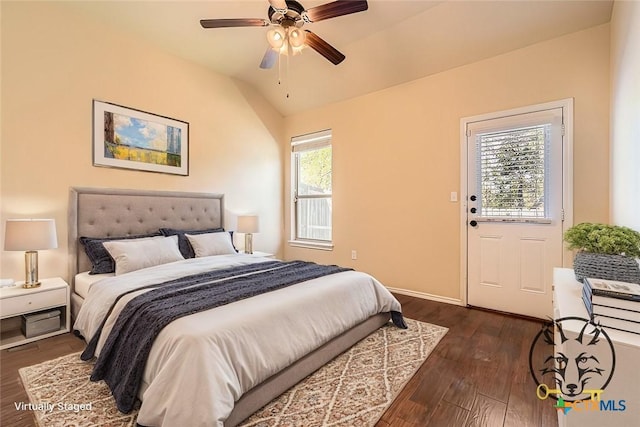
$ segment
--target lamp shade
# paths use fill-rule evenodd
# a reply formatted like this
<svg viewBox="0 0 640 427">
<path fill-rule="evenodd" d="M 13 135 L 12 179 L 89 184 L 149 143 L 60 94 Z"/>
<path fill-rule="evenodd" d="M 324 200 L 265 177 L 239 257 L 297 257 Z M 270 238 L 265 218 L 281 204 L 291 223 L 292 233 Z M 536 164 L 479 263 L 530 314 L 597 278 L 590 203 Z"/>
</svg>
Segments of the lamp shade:
<svg viewBox="0 0 640 427">
<path fill-rule="evenodd" d="M 54 219 L 7 219 L 5 229 L 5 236 L 4 249 L 7 251 L 34 251 L 48 249 L 53 249 L 58 247 L 55 223 Z"/>
<path fill-rule="evenodd" d="M 245 216 L 238 216 L 238 224 L 237 231 L 241 233 L 255 233 L 259 232 L 259 220 L 258 216 L 252 215 Z"/>
</svg>

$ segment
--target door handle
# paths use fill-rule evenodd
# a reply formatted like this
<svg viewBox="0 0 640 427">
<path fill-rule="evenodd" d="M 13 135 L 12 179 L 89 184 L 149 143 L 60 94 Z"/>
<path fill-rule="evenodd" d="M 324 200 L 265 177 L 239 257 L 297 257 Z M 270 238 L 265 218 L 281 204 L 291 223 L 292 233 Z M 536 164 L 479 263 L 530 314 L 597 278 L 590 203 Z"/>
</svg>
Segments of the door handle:
<svg viewBox="0 0 640 427">
<path fill-rule="evenodd" d="M 471 195 L 470 198 L 471 201 L 476 201 L 477 199 L 478 198 L 474 195 Z"/>
<path fill-rule="evenodd" d="M 470 209 L 470 212 L 475 214 L 477 211 L 478 210 L 474 207 Z"/>
<path fill-rule="evenodd" d="M 478 222 L 475 220 L 471 220 L 469 223 L 470 226 L 475 227 L 477 226 Z"/>
</svg>

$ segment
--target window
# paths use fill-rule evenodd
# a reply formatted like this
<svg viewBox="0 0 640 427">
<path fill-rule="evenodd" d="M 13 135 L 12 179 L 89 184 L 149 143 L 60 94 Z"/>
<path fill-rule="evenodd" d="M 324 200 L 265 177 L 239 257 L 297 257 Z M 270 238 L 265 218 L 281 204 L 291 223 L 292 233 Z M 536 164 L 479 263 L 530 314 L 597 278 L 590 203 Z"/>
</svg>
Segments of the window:
<svg viewBox="0 0 640 427">
<path fill-rule="evenodd" d="M 551 130 L 551 124 L 545 124 L 486 133 L 481 133 L 476 136 L 478 169 L 478 187 L 480 191 L 480 215 L 484 217 L 535 218 L 548 218 L 548 161 Z"/>
<path fill-rule="evenodd" d="M 331 250 L 332 232 L 332 162 L 331 129 L 319 132 L 295 137 L 291 139 L 292 161 L 292 244 Z"/>
</svg>

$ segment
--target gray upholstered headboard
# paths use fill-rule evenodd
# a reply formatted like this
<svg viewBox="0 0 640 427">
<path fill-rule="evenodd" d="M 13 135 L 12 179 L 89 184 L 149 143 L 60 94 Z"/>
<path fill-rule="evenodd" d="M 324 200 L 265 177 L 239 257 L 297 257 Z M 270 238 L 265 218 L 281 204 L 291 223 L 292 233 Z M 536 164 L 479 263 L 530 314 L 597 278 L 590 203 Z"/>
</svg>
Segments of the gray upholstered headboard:
<svg viewBox="0 0 640 427">
<path fill-rule="evenodd" d="M 76 273 L 90 270 L 91 265 L 78 238 L 82 236 L 91 237 L 106 237 L 144 234 L 156 231 L 160 228 L 193 229 L 215 228 L 224 226 L 224 195 L 220 194 L 163 191 L 91 188 L 71 188 L 69 198 L 68 226 L 69 268 L 69 280 L 72 284 Z"/>
</svg>

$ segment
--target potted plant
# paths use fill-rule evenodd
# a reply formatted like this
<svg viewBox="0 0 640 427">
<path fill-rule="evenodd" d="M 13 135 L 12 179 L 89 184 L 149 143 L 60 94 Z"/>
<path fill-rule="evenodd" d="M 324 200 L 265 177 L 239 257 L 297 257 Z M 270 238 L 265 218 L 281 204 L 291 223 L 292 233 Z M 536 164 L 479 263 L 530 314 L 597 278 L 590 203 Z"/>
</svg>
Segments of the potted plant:
<svg viewBox="0 0 640 427">
<path fill-rule="evenodd" d="M 564 239 L 568 244 L 568 249 L 577 251 L 574 260 L 574 269 L 577 281 L 582 282 L 585 277 L 598 278 L 636 283 L 640 283 L 640 265 L 635 257 L 640 257 L 640 233 L 628 227 L 594 223 L 582 223 L 572 227 L 565 232 Z"/>
</svg>

